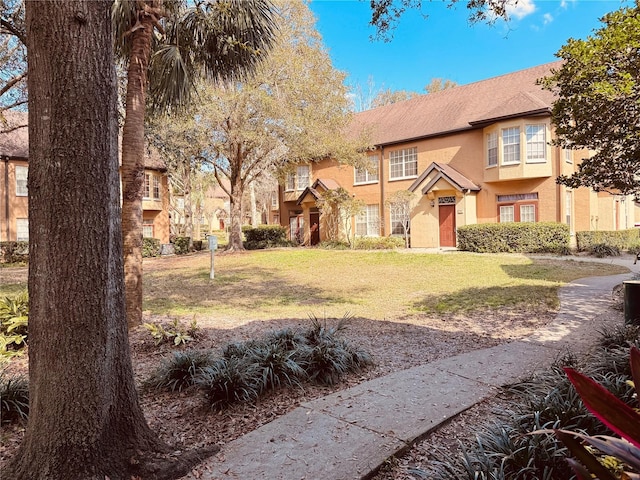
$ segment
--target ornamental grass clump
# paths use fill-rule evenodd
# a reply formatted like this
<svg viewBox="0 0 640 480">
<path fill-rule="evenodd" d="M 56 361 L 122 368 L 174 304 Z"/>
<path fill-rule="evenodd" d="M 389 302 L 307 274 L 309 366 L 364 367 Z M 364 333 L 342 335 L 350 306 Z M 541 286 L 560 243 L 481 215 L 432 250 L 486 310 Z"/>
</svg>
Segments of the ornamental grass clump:
<svg viewBox="0 0 640 480">
<path fill-rule="evenodd" d="M 0 372 L 0 423 L 4 424 L 27 420 L 29 411 L 29 395 L 28 382 L 26 378 L 21 376 L 9 376 L 4 372 Z"/>
<path fill-rule="evenodd" d="M 210 352 L 202 351 L 189 350 L 182 352 L 174 352 L 171 358 L 164 360 L 160 366 L 144 384 L 145 387 L 158 390 L 175 391 L 181 391 L 196 384 L 200 375 L 204 369 L 208 367 L 212 364 L 213 360 Z"/>
</svg>

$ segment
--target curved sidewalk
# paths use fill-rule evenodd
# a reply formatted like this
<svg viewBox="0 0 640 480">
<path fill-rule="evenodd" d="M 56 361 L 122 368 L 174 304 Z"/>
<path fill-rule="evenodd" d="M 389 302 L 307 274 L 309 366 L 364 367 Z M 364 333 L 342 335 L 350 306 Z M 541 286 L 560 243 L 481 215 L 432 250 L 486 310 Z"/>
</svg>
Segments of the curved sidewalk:
<svg viewBox="0 0 640 480">
<path fill-rule="evenodd" d="M 291 412 L 224 446 L 220 453 L 201 464 L 186 479 L 226 480 L 231 479 L 254 480 L 350 480 L 368 478 L 391 456 L 400 454 L 445 421 L 481 401 L 494 395 L 497 388 L 513 382 L 547 366 L 568 349 L 579 354 L 593 347 L 596 334 L 610 307 L 612 288 L 638 272 L 631 259 L 603 260 L 628 267 L 633 273 L 611 276 L 580 279 L 560 289 L 560 310 L 553 322 L 525 339 L 444 359 L 397 372 L 303 404 Z"/>
</svg>

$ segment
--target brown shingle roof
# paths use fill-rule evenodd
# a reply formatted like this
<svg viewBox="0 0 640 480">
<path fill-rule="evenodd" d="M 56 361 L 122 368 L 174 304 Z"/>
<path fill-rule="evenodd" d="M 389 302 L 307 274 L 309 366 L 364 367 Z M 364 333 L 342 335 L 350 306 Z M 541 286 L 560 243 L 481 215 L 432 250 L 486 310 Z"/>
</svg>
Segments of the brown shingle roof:
<svg viewBox="0 0 640 480">
<path fill-rule="evenodd" d="M 382 145 L 473 128 L 486 121 L 526 114 L 549 113 L 554 99 L 553 93 L 536 85 L 536 81 L 560 67 L 562 62 L 558 61 L 469 84 L 406 100 L 356 114 L 350 130 L 355 135 L 364 129 L 369 131 L 370 139 L 374 145 Z"/>
<path fill-rule="evenodd" d="M 8 110 L 3 113 L 6 121 L 6 125 L 0 124 L 0 131 L 9 130 L 15 126 L 24 125 L 23 127 L 4 133 L 0 133 L 0 157 L 6 156 L 15 159 L 21 159 L 28 160 L 29 151 L 28 138 L 28 113 Z M 146 168 L 162 171 L 166 171 L 166 164 L 156 149 L 146 149 L 145 154 L 144 163 Z"/>
<path fill-rule="evenodd" d="M 443 178 L 454 187 L 460 191 L 466 190 L 471 191 L 479 191 L 481 188 L 465 176 L 449 165 L 435 162 L 433 162 L 412 184 L 407 190 L 414 192 L 423 182 L 423 181 L 435 171 L 437 172 L 429 182 L 422 190 L 422 194 L 426 194 L 439 180 Z"/>
</svg>

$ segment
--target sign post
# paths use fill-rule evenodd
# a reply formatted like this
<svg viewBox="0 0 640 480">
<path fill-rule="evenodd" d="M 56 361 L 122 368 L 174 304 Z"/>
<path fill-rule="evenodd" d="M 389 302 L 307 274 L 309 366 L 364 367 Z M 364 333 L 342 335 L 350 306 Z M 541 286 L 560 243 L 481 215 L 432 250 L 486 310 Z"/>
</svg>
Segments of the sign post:
<svg viewBox="0 0 640 480">
<path fill-rule="evenodd" d="M 217 250 L 218 246 L 218 240 L 217 236 L 211 234 L 208 238 L 209 247 L 211 254 L 210 278 L 210 279 L 214 279 L 214 262 L 215 250 Z"/>
</svg>

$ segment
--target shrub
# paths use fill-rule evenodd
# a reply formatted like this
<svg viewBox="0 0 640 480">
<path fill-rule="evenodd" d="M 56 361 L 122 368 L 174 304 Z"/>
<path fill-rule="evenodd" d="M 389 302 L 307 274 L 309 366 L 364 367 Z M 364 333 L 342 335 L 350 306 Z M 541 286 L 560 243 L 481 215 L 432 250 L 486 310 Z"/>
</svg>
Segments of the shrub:
<svg viewBox="0 0 640 480">
<path fill-rule="evenodd" d="M 203 250 L 204 242 L 201 240 L 194 240 L 193 243 L 193 248 L 195 251 L 199 251 Z"/>
<path fill-rule="evenodd" d="M 157 257 L 160 256 L 161 246 L 160 240 L 155 238 L 143 238 L 142 252 L 142 256 L 145 258 Z"/>
<path fill-rule="evenodd" d="M 357 237 L 354 243 L 354 248 L 361 250 L 395 249 L 404 247 L 405 243 L 403 239 L 399 237 Z"/>
<path fill-rule="evenodd" d="M 481 253 L 554 253 L 565 254 L 569 251 L 570 233 L 568 225 L 552 222 L 542 222 L 538 223 L 501 223 L 481 224 L 462 226 L 457 229 L 458 249 Z"/>
<path fill-rule="evenodd" d="M 144 323 L 143 326 L 148 330 L 155 341 L 156 345 L 172 341 L 175 346 L 183 345 L 191 341 L 197 336 L 199 328 L 195 317 L 187 328 L 175 318 L 170 325 L 165 328 L 161 323 Z"/>
<path fill-rule="evenodd" d="M 203 369 L 197 380 L 198 386 L 204 391 L 208 403 L 212 409 L 220 409 L 234 402 L 252 402 L 256 400 L 262 391 L 262 373 L 257 364 L 249 362 L 245 359 L 234 357 L 229 358 L 222 358 L 216 361 L 211 365 Z"/>
<path fill-rule="evenodd" d="M 286 239 L 286 229 L 279 225 L 261 225 L 257 227 L 243 227 L 245 238 L 244 246 L 248 249 L 260 249 L 287 246 L 291 246 L 291 242 Z"/>
<path fill-rule="evenodd" d="M 146 387 L 163 390 L 174 391 L 180 391 L 195 384 L 200 373 L 212 364 L 212 359 L 209 352 L 204 352 L 191 350 L 182 352 L 174 352 L 171 358 L 164 361 L 145 383 Z"/>
<path fill-rule="evenodd" d="M 20 354 L 22 349 L 26 344 L 28 329 L 28 316 L 29 312 L 28 297 L 26 290 L 12 297 L 5 297 L 0 300 L 0 357 L 4 356 L 6 357 Z"/>
<path fill-rule="evenodd" d="M 611 247 L 615 247 L 619 250 L 626 250 L 633 246 L 638 244 L 640 240 L 639 237 L 639 229 L 628 229 L 630 230 L 612 231 L 586 231 L 576 232 L 576 237 L 577 247 L 579 251 L 589 251 L 595 244 L 603 244 Z"/>
<path fill-rule="evenodd" d="M 27 420 L 29 411 L 29 398 L 28 383 L 25 377 L 7 377 L 4 372 L 0 372 L 0 418 L 2 423 L 9 423 L 23 420 Z"/>
<path fill-rule="evenodd" d="M 9 241 L 0 242 L 0 263 L 17 264 L 24 264 L 28 263 L 29 246 L 28 242 L 20 241 L 21 242 Z"/>
<path fill-rule="evenodd" d="M 332 240 L 328 240 L 321 242 L 318 246 L 321 248 L 325 249 L 338 250 L 345 250 L 350 248 L 349 244 L 347 242 Z"/>
<path fill-rule="evenodd" d="M 189 253 L 190 249 L 191 237 L 176 237 L 173 242 L 174 244 L 175 254 L 180 255 Z"/>
<path fill-rule="evenodd" d="M 588 250 L 590 254 L 595 256 L 598 258 L 602 258 L 610 256 L 620 256 L 620 249 L 616 246 L 603 243 L 594 244 L 589 246 Z"/>
</svg>

